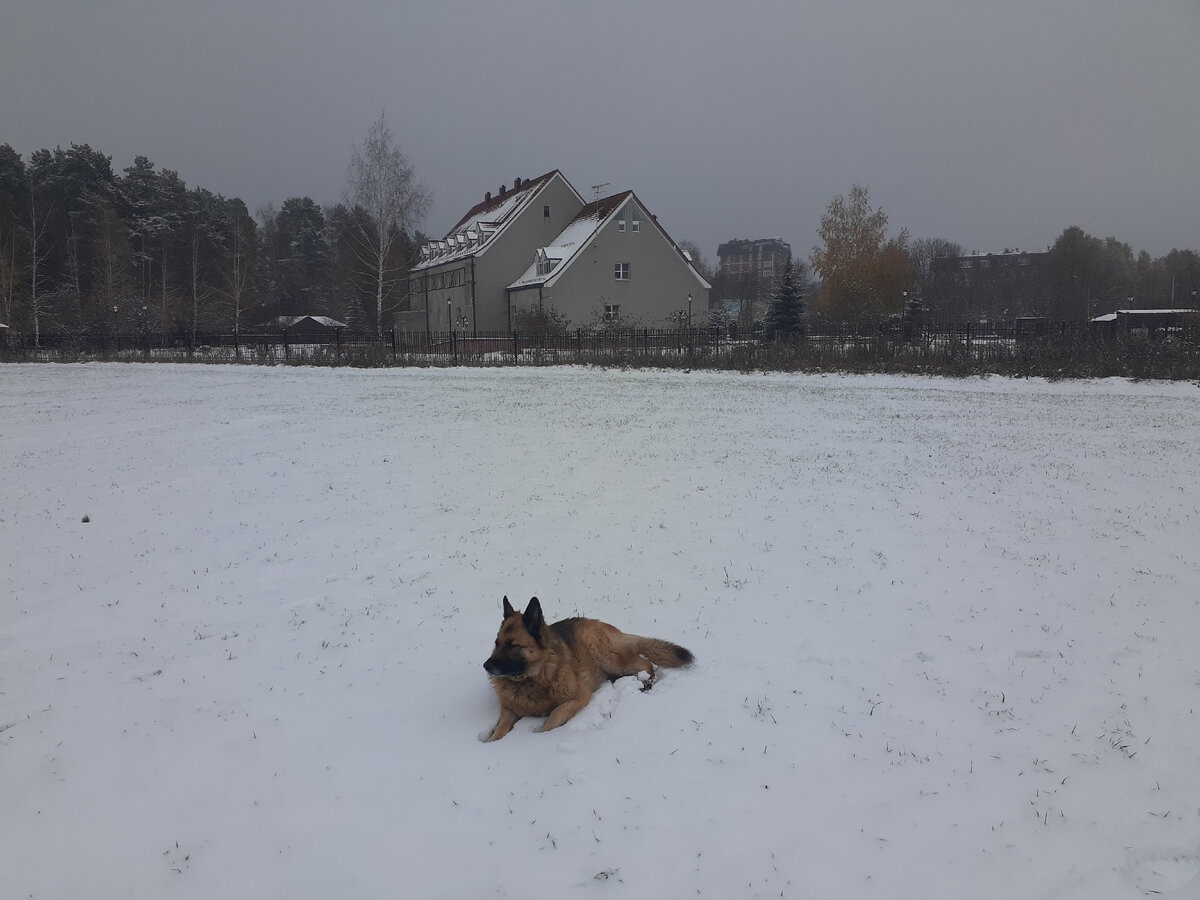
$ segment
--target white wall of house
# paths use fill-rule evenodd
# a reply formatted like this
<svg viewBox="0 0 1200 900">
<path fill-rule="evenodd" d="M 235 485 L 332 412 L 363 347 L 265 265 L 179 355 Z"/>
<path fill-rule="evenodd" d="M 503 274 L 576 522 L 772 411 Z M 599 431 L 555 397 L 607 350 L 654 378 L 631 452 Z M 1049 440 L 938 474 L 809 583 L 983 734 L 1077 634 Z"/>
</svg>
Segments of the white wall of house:
<svg viewBox="0 0 1200 900">
<path fill-rule="evenodd" d="M 591 327 L 612 319 L 614 313 L 619 324 L 635 327 L 672 327 L 678 325 L 677 311 L 687 312 L 689 293 L 692 297 L 692 323 L 702 324 L 708 305 L 708 287 L 632 195 L 611 219 L 606 221 L 558 278 L 541 291 L 541 302 L 554 307 L 575 327 Z M 514 303 L 530 304 L 538 302 L 538 290 L 514 292 Z"/>
<path fill-rule="evenodd" d="M 521 213 L 476 259 L 476 313 L 479 331 L 505 331 L 510 327 L 506 288 L 526 270 L 537 247 L 549 245 L 576 216 L 584 205 L 582 201 L 562 176 L 557 173 L 538 193 Z"/>
<path fill-rule="evenodd" d="M 631 327 L 674 327 L 688 311 L 688 295 L 691 299 L 692 324 L 700 325 L 707 313 L 709 287 L 630 191 L 625 198 L 609 198 L 620 206 L 604 220 L 577 251 L 539 285 L 510 292 L 507 287 L 531 269 L 538 249 L 552 246 L 573 221 L 573 233 L 588 219 L 575 221 L 586 204 L 562 175 L 555 171 L 480 250 L 452 261 L 418 270 L 421 281 L 412 289 L 412 311 L 403 316 L 403 327 L 413 330 L 443 331 L 453 327 L 463 333 L 506 331 L 511 328 L 515 311 L 542 303 L 556 308 L 572 327 L 590 327 L 612 321 Z M 486 222 L 486 213 L 474 217 Z"/>
<path fill-rule="evenodd" d="M 411 312 L 405 316 L 405 325 L 411 330 L 445 331 L 452 326 L 465 333 L 508 330 L 509 314 L 506 287 L 526 269 L 536 248 L 550 243 L 583 208 L 583 201 L 560 173 L 555 173 L 483 249 L 473 255 L 419 271 L 427 286 L 413 291 Z M 465 320 L 465 329 L 459 323 Z"/>
</svg>

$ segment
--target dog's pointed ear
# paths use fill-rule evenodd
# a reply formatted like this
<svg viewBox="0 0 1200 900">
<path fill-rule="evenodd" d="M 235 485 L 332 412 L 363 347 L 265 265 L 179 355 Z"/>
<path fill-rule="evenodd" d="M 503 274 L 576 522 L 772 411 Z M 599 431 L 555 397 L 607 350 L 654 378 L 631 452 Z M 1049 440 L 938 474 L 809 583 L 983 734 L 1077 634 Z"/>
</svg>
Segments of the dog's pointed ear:
<svg viewBox="0 0 1200 900">
<path fill-rule="evenodd" d="M 512 615 L 516 612 L 506 595 L 503 600 L 503 616 L 506 618 Z"/>
<path fill-rule="evenodd" d="M 540 635 L 545 624 L 544 617 L 539 601 L 537 597 L 532 597 L 523 614 L 523 624 L 535 641 L 540 641 Z"/>
</svg>

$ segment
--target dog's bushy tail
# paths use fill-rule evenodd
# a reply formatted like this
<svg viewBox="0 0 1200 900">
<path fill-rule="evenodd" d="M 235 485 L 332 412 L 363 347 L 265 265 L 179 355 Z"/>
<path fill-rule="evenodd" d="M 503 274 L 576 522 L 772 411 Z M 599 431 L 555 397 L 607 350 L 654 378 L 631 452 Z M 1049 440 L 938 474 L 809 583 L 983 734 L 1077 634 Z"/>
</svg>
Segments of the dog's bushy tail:
<svg viewBox="0 0 1200 900">
<path fill-rule="evenodd" d="M 638 652 L 654 665 L 664 667 L 682 667 L 690 665 L 694 662 L 694 656 L 691 651 L 686 648 L 671 642 L 654 638 L 639 638 Z"/>
</svg>

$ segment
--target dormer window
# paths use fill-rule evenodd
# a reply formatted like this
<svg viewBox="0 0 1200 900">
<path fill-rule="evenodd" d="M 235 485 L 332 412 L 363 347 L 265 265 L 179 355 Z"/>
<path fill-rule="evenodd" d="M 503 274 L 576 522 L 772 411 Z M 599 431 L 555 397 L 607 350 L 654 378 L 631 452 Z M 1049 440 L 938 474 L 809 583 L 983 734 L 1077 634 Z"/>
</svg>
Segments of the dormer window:
<svg viewBox="0 0 1200 900">
<path fill-rule="evenodd" d="M 560 259 L 549 257 L 544 249 L 539 248 L 536 252 L 536 263 L 535 270 L 537 275 L 542 276 L 550 274 L 560 261 Z"/>
</svg>

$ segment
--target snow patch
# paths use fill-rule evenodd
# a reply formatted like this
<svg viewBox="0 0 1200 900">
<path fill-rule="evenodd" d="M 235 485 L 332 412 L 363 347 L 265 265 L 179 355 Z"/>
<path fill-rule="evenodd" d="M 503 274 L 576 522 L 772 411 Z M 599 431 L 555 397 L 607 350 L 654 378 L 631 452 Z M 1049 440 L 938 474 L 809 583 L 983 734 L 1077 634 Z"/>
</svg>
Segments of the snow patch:
<svg viewBox="0 0 1200 900">
<path fill-rule="evenodd" d="M 929 898 L 1197 896 L 1200 853 L 1198 704 L 1200 388 L 1187 384 L 523 369 L 351 370 L 86 364 L 5 366 L 0 373 L 0 591 L 0 871 L 11 896 L 368 898 L 405 896 L 484 897 L 619 891 L 634 896 Z M 504 596 L 539 596 L 549 620 L 580 614 L 689 647 L 701 664 L 662 672 L 650 692 L 634 677 L 607 684 L 567 726 L 545 734 L 531 718 L 498 743 L 479 744 L 499 712 L 484 669 Z"/>
</svg>

